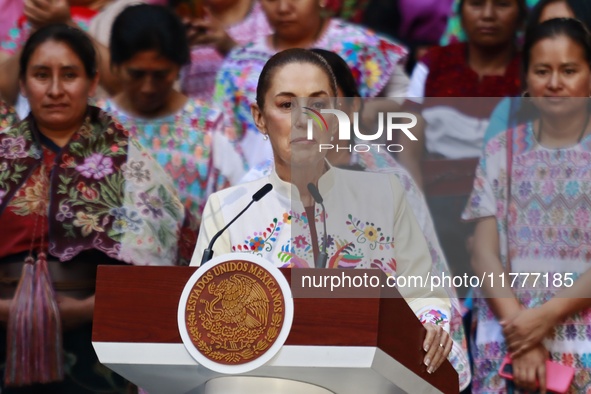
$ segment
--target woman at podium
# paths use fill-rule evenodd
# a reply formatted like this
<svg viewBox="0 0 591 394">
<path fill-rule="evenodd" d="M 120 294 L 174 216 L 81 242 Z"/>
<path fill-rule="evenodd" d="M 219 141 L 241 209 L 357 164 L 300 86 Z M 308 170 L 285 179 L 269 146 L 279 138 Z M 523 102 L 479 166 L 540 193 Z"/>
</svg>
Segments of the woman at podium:
<svg viewBox="0 0 591 394">
<path fill-rule="evenodd" d="M 251 196 L 269 182 L 274 188 L 219 236 L 213 248 L 216 255 L 235 252 L 253 253 L 266 258 L 278 266 L 301 267 L 323 266 L 330 268 L 377 268 L 396 278 L 413 276 L 426 278 L 431 269 L 432 263 L 426 241 L 405 199 L 404 189 L 395 175 L 342 170 L 332 167 L 325 159 L 328 145 L 336 145 L 337 128 L 317 117 L 318 121 L 307 122 L 323 109 L 338 108 L 335 76 L 325 60 L 315 53 L 302 49 L 291 49 L 276 54 L 266 63 L 258 82 L 256 103 L 251 106 L 253 119 L 264 138 L 270 138 L 276 167 L 270 175 L 262 179 L 214 193 L 209 198 L 203 213 L 200 233 L 191 264 L 198 265 L 203 252 L 215 235 L 239 214 L 251 200 Z M 432 373 L 447 357 L 452 347 L 449 331 L 450 303 L 443 288 L 412 286 L 398 289 L 428 331 L 424 346 L 426 353 L 424 362 Z M 326 250 L 327 258 L 323 261 L 322 256 Z"/>
</svg>

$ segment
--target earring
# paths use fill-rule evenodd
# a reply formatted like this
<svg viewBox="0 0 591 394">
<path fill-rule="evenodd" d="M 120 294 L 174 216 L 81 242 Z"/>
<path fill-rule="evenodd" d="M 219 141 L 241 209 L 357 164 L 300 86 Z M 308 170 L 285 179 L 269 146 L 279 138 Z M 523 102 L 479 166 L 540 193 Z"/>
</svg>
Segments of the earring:
<svg viewBox="0 0 591 394">
<path fill-rule="evenodd" d="M 526 89 L 521 95 L 522 98 L 525 98 L 530 97 L 529 93 Z"/>
<path fill-rule="evenodd" d="M 267 138 L 269 138 L 267 134 L 263 134 L 263 138 L 265 141 L 269 139 Z"/>
</svg>

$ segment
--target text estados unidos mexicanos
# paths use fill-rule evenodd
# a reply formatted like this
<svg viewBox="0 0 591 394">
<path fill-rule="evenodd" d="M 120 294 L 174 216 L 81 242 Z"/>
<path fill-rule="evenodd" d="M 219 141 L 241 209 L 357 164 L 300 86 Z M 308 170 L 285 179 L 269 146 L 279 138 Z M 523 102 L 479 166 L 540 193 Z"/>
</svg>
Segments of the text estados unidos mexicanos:
<svg viewBox="0 0 591 394">
<path fill-rule="evenodd" d="M 394 276 L 372 275 L 365 273 L 361 275 L 340 271 L 333 274 L 315 275 L 302 275 L 301 280 L 301 288 L 330 288 L 330 292 L 340 289 L 397 287 L 398 288 L 428 288 L 432 291 L 437 288 L 444 287 L 466 288 L 497 287 L 509 287 L 513 288 L 526 287 L 564 288 L 573 286 L 575 278 L 574 273 L 527 273 L 521 272 L 504 274 L 484 273 L 480 276 L 467 274 L 459 275 L 452 275 L 445 273 L 434 274 L 428 273 L 424 276 L 415 275 L 403 276 Z"/>
</svg>

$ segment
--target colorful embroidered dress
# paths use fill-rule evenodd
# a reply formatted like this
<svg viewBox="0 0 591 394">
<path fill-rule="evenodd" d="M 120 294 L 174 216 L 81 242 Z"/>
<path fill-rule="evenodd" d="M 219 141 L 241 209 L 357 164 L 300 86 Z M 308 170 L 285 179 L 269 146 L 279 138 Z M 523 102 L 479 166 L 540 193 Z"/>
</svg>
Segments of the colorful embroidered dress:
<svg viewBox="0 0 591 394">
<path fill-rule="evenodd" d="M 327 250 L 329 257 L 327 268 L 374 268 L 383 270 L 388 275 L 416 275 L 425 277 L 432 268 L 432 264 L 427 245 L 416 220 L 408 208 L 402 186 L 393 175 L 341 170 L 332 167 L 320 178 L 318 186 L 327 210 L 326 222 L 328 237 Z M 323 237 L 322 222 L 324 217 L 318 205 L 313 219 L 308 217 L 295 187 L 283 181 L 273 172 L 270 176 L 250 183 L 233 187 L 211 195 L 206 206 L 196 250 L 192 259 L 192 265 L 200 264 L 201 254 L 215 233 L 227 223 L 250 201 L 252 194 L 268 182 L 273 183 L 273 190 L 249 210 L 217 240 L 213 250 L 217 256 L 232 252 L 256 253 L 281 267 L 314 267 L 313 251 L 309 220 L 314 220 L 318 241 Z M 450 304 L 446 293 L 441 287 L 431 291 L 427 286 L 399 289 L 419 319 L 443 325 L 449 330 Z"/>
<path fill-rule="evenodd" d="M 200 101 L 191 98 L 177 114 L 154 119 L 146 119 L 128 115 L 120 109 L 110 99 L 98 104 L 109 113 L 148 149 L 174 183 L 182 202 L 190 211 L 197 222 L 192 224 L 197 229 L 206 200 L 210 193 L 227 187 L 237 182 L 244 173 L 243 159 L 224 135 L 222 123 L 222 114 L 217 110 L 205 105 Z"/>
<path fill-rule="evenodd" d="M 231 138 L 239 141 L 246 158 L 248 166 L 252 167 L 265 160 L 272 158 L 270 143 L 263 140 L 254 123 L 250 109 L 250 104 L 255 102 L 258 79 L 265 64 L 276 52 L 268 43 L 268 37 L 262 37 L 256 41 L 234 50 L 229 54 L 217 75 L 214 96 L 214 101 L 219 108 L 223 108 L 227 117 L 226 121 L 233 126 L 236 133 Z M 381 37 L 366 29 L 335 19 L 331 19 L 325 33 L 310 47 L 326 49 L 335 52 L 345 60 L 351 69 L 362 97 L 375 97 L 385 89 L 394 75 L 404 67 L 398 63 L 406 56 L 406 49 Z"/>
<path fill-rule="evenodd" d="M 406 200 L 414 215 L 426 240 L 433 263 L 431 274 L 439 277 L 443 273 L 450 275 L 448 266 L 435 232 L 435 228 L 426 202 L 423 194 L 410 175 L 389 153 L 373 149 L 368 152 L 352 152 L 350 159 L 350 165 L 359 164 L 365 171 L 386 173 L 395 175 L 405 190 Z M 461 307 L 454 287 L 446 288 L 451 302 L 450 334 L 455 343 L 448 358 L 458 373 L 460 390 L 466 388 L 470 382 L 471 376 L 465 332 L 463 326 Z M 273 161 L 267 161 L 250 170 L 240 183 L 252 181 L 269 176 L 273 171 Z"/>
<path fill-rule="evenodd" d="M 207 101 L 211 100 L 213 95 L 216 75 L 225 58 L 213 47 L 209 46 L 196 46 L 191 49 L 191 64 L 184 69 L 181 78 L 181 84 L 183 92 L 189 96 L 198 98 Z M 271 28 L 263 12 L 259 2 L 255 1 L 249 14 L 240 22 L 227 28 L 227 33 L 234 41 L 240 45 L 244 45 L 261 37 L 265 37 L 272 32 Z"/>
<path fill-rule="evenodd" d="M 531 123 L 514 129 L 510 199 L 507 195 L 507 136 L 510 131 L 499 134 L 487 144 L 477 174 L 472 195 L 463 215 L 463 219 L 478 219 L 492 216 L 497 218 L 501 258 L 505 266 L 507 253 L 511 256 L 510 273 L 548 273 L 549 283 L 542 279 L 535 288 L 531 284 L 522 288 L 520 283 L 513 290 L 520 301 L 527 309 L 539 306 L 548 300 L 557 292 L 567 273 L 572 274 L 574 280 L 591 267 L 591 189 L 591 137 L 587 136 L 578 144 L 570 148 L 550 149 L 536 143 Z M 591 393 L 591 310 L 587 309 L 568 318 L 556 327 L 543 343 L 549 351 L 553 361 L 576 368 L 576 374 L 569 393 Z M 485 299 L 476 299 L 477 335 L 475 339 L 473 393 L 506 393 L 505 383 L 497 372 L 507 351 L 501 329 Z M 554 282 L 555 274 L 562 280 Z"/>
<path fill-rule="evenodd" d="M 86 120 L 82 127 L 56 155 L 48 187 L 51 198 L 48 203 L 40 189 L 44 184 L 40 181 L 29 185 L 24 194 L 21 189 L 29 180 L 39 176 L 43 153 L 40 143 L 40 136 L 31 117 L 0 133 L 0 220 L 6 220 L 7 215 L 25 216 L 38 213 L 40 205 L 47 208 L 49 232 L 48 249 L 50 255 L 62 261 L 70 260 L 83 251 L 97 250 L 119 261 L 139 265 L 173 265 L 179 262 L 180 253 L 192 247 L 181 243 L 187 233 L 181 231 L 185 220 L 189 220 L 169 178 L 146 150 L 117 123 L 97 108 L 90 107 Z"/>
</svg>

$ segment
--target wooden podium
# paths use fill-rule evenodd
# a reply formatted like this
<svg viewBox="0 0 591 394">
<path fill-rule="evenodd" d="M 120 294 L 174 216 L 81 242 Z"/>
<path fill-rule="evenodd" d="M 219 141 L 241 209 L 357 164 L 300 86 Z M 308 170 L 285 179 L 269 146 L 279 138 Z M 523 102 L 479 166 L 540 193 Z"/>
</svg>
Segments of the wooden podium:
<svg viewBox="0 0 591 394">
<path fill-rule="evenodd" d="M 291 331 L 284 345 L 276 356 L 264 366 L 239 376 L 271 377 L 309 383 L 322 387 L 336 394 L 427 393 L 459 393 L 458 375 L 447 360 L 434 374 L 428 374 L 422 362 L 424 355 L 422 344 L 426 332 L 403 298 L 294 298 L 294 317 Z M 93 331 L 93 345 L 101 363 L 143 388 L 150 394 L 205 393 L 206 382 L 226 375 L 211 371 L 200 365 L 189 355 L 182 342 L 177 326 L 177 310 L 181 292 L 197 267 L 100 266 L 98 270 Z M 289 283 L 291 279 L 290 269 L 281 269 Z"/>
</svg>

